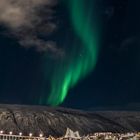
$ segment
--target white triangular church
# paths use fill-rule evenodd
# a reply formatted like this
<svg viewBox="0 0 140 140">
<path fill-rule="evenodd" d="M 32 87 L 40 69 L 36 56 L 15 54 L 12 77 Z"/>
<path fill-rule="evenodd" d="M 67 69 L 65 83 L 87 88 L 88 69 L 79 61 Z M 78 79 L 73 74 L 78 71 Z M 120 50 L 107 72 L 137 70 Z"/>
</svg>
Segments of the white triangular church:
<svg viewBox="0 0 140 140">
<path fill-rule="evenodd" d="M 74 132 L 70 129 L 68 128 L 67 127 L 66 133 L 64 137 L 65 138 L 69 138 L 80 139 L 81 138 L 78 131 Z"/>
</svg>

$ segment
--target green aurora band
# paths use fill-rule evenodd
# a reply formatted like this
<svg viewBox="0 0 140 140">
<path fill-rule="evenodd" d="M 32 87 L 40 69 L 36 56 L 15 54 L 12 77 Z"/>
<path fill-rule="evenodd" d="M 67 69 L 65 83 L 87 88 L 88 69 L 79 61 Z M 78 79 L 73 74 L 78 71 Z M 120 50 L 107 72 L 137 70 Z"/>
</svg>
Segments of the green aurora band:
<svg viewBox="0 0 140 140">
<path fill-rule="evenodd" d="M 70 56 L 66 56 L 65 60 L 62 60 L 58 65 L 54 67 L 53 73 L 51 79 L 51 89 L 50 94 L 47 100 L 47 103 L 53 106 L 56 106 L 62 103 L 65 99 L 69 90 L 69 89 L 73 88 L 76 84 L 86 76 L 92 72 L 92 71 L 95 67 L 97 60 L 99 50 L 98 46 L 98 37 L 96 24 L 95 25 L 94 21 L 96 22 L 96 18 L 94 19 L 93 13 L 93 4 L 94 4 L 93 0 L 90 3 L 86 4 L 86 0 L 64 0 L 64 2 L 68 8 L 71 23 L 73 27 L 76 36 L 79 38 L 72 42 L 73 47 L 72 45 L 70 52 L 67 54 Z"/>
</svg>

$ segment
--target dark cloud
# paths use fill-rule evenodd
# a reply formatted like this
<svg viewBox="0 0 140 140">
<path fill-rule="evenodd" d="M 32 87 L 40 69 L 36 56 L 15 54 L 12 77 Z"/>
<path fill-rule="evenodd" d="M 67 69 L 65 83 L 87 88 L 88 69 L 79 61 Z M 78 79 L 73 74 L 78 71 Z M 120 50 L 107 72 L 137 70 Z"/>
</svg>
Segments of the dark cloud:
<svg viewBox="0 0 140 140">
<path fill-rule="evenodd" d="M 34 49 L 40 52 L 49 51 L 53 53 L 62 54 L 63 52 L 62 50 L 58 48 L 55 42 L 49 36 L 55 32 L 57 30 L 58 26 L 56 21 L 55 20 L 55 12 L 54 8 L 58 2 L 58 0 L 0 0 L 0 23 L 6 27 L 8 28 L 12 35 L 13 35 L 18 39 L 20 44 L 26 48 L 36 48 Z"/>
<path fill-rule="evenodd" d="M 138 36 L 131 36 L 133 37 L 129 37 L 125 39 L 124 39 L 121 45 L 122 48 L 126 47 L 135 43 L 139 43 L 140 41 L 139 42 L 140 37 Z"/>
</svg>

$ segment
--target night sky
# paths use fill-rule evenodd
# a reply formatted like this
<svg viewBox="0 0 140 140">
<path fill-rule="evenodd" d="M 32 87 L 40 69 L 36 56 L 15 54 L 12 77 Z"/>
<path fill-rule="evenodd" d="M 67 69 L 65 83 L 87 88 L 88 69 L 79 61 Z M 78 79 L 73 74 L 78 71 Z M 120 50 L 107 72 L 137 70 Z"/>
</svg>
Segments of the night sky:
<svg viewBox="0 0 140 140">
<path fill-rule="evenodd" d="M 32 2 L 35 0 L 30 0 L 31 7 L 27 1 L 22 2 L 15 0 L 15 4 L 10 1 L 12 0 L 0 0 L 0 73 L 0 103 L 13 104 L 47 105 L 54 105 L 73 108 L 88 109 L 134 109 L 134 110 L 140 107 L 140 8 L 139 10 L 140 2 L 137 0 L 68 0 L 67 2 L 63 0 L 46 0 L 38 2 Z"/>
</svg>

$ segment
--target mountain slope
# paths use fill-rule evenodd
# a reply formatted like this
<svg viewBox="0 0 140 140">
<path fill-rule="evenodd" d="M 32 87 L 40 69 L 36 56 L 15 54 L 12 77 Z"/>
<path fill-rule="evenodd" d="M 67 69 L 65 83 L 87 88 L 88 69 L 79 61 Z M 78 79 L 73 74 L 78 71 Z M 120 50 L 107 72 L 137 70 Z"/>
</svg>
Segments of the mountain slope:
<svg viewBox="0 0 140 140">
<path fill-rule="evenodd" d="M 139 131 L 140 131 L 140 112 L 122 112 L 124 111 L 119 112 L 115 111 L 116 112 L 86 112 L 82 111 L 63 108 L 52 108 L 40 106 L 30 106 L 10 105 L 0 105 L 0 129 L 5 131 L 5 133 L 7 133 L 12 130 L 14 134 L 19 134 L 17 133 L 21 132 L 25 135 L 27 135 L 31 132 L 35 135 L 40 135 L 38 134 L 42 133 L 47 136 L 50 135 L 56 136 L 60 136 L 64 135 L 67 127 L 75 131 L 77 130 L 79 131 L 81 135 L 85 135 L 89 133 L 106 131 L 117 132 Z"/>
</svg>

